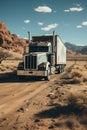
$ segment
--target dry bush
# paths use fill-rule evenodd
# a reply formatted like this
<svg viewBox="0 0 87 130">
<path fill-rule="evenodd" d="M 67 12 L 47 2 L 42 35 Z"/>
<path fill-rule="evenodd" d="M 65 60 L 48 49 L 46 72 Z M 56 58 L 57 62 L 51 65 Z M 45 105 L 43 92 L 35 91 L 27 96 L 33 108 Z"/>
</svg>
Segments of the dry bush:
<svg viewBox="0 0 87 130">
<path fill-rule="evenodd" d="M 0 67 L 0 71 L 5 71 L 7 69 L 4 67 Z"/>
<path fill-rule="evenodd" d="M 87 77 L 83 77 L 83 82 L 87 82 Z"/>
<path fill-rule="evenodd" d="M 67 127 L 71 130 L 75 127 L 74 124 L 74 122 L 69 120 L 67 121 L 65 122 L 67 123 L 65 123 Z"/>
<path fill-rule="evenodd" d="M 85 112 L 85 110 L 82 117 L 81 115 L 81 118 L 79 118 L 80 125 L 81 124 L 85 126 L 85 128 L 87 128 L 87 111 Z M 86 130 L 87 129 L 85 129 L 85 130 Z"/>
<path fill-rule="evenodd" d="M 87 94 L 83 92 L 79 92 L 75 91 L 77 92 L 74 91 L 73 93 L 72 91 L 68 97 L 68 104 L 76 108 L 81 109 L 85 109 L 87 112 Z"/>
<path fill-rule="evenodd" d="M 6 66 L 6 69 L 9 69 L 10 67 L 11 66 Z"/>
<path fill-rule="evenodd" d="M 87 64 L 86 65 L 85 63 L 84 68 L 87 69 Z"/>
<path fill-rule="evenodd" d="M 80 71 L 75 71 L 77 70 L 71 72 L 71 76 L 72 78 L 77 77 L 79 78 L 82 77 L 82 72 Z"/>
<path fill-rule="evenodd" d="M 75 69 L 79 70 L 80 68 L 77 66 Z"/>
<path fill-rule="evenodd" d="M 86 76 L 87 74 L 84 71 L 82 71 L 83 69 L 82 70 L 80 68 L 78 70 L 75 67 L 74 69 L 71 69 L 71 72 L 68 72 L 68 73 L 61 76 L 62 82 L 63 84 L 79 84 L 84 82 L 87 82 L 87 76 Z M 84 68 L 84 67 L 83 67 Z"/>
<path fill-rule="evenodd" d="M 9 52 L 5 52 L 2 50 L 0 50 L 0 63 L 5 59 L 10 56 Z"/>
<path fill-rule="evenodd" d="M 79 83 L 83 82 L 83 78 L 75 77 L 73 77 L 73 83 Z"/>
<path fill-rule="evenodd" d="M 73 83 L 79 83 L 83 82 L 83 75 L 81 71 L 79 70 L 73 70 L 71 73 L 71 78 L 73 79 Z"/>
<path fill-rule="evenodd" d="M 62 84 L 81 84 L 79 83 L 87 82 L 87 75 L 86 70 L 87 64 L 83 62 L 80 62 L 79 65 L 75 65 L 69 69 L 65 70 L 68 72 L 61 76 L 62 81 L 61 79 Z M 84 68 L 85 66 L 85 70 Z"/>
</svg>

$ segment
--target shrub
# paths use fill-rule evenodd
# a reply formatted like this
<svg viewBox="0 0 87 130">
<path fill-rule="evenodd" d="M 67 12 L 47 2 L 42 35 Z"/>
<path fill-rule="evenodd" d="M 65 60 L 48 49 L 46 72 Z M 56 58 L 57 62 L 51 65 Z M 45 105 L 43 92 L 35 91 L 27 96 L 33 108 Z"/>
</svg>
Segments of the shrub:
<svg viewBox="0 0 87 130">
<path fill-rule="evenodd" d="M 84 68 L 87 69 L 87 64 L 86 65 L 85 63 Z"/>
<path fill-rule="evenodd" d="M 0 63 L 5 59 L 11 55 L 7 52 L 2 51 L 4 50 L 0 50 Z"/>
<path fill-rule="evenodd" d="M 78 70 L 75 70 L 71 72 L 71 78 L 73 79 L 73 83 L 79 83 L 83 82 L 83 77 L 82 72 Z"/>
<path fill-rule="evenodd" d="M 71 76 L 72 78 L 77 77 L 79 78 L 82 77 L 82 72 L 78 71 L 73 71 L 72 73 L 71 71 Z"/>
<path fill-rule="evenodd" d="M 69 96 L 68 97 L 68 104 L 71 105 L 76 108 L 81 109 L 85 109 L 87 112 L 87 95 L 83 92 L 71 92 Z"/>
<path fill-rule="evenodd" d="M 83 82 L 87 82 L 87 77 L 83 77 Z"/>
<path fill-rule="evenodd" d="M 75 83 L 79 83 L 83 82 L 83 78 L 75 77 L 73 77 L 73 82 Z"/>
</svg>

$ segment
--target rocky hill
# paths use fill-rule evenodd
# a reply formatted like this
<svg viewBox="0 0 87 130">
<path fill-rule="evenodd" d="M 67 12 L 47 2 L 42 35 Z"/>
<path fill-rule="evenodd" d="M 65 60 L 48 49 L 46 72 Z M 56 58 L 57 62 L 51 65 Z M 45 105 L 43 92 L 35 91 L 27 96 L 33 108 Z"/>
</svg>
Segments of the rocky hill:
<svg viewBox="0 0 87 130">
<path fill-rule="evenodd" d="M 69 51 L 70 50 L 76 52 L 76 53 L 87 54 L 87 46 L 78 46 L 74 44 L 67 42 L 66 41 L 65 45 Z"/>
<path fill-rule="evenodd" d="M 7 28 L 4 22 L 0 22 L 0 47 L 4 48 L 8 50 L 11 50 L 15 52 L 19 52 L 22 53 L 23 51 L 23 47 L 27 45 L 27 40 L 21 38 L 17 38 L 19 37 L 15 34 L 11 34 L 11 33 Z"/>
</svg>

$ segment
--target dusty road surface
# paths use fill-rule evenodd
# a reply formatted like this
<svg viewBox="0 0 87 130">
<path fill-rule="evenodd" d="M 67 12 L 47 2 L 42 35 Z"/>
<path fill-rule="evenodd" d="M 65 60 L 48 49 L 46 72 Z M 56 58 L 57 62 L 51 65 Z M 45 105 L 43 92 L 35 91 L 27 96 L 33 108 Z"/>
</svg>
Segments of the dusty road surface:
<svg viewBox="0 0 87 130">
<path fill-rule="evenodd" d="M 87 126 L 87 115 L 86 117 L 87 111 L 87 102 L 83 104 L 86 106 L 81 108 L 80 110 L 77 103 L 77 106 L 73 106 L 77 102 L 71 104 L 71 100 L 67 100 L 71 93 L 83 92 L 84 97 L 84 99 L 86 94 L 87 96 L 87 79 L 80 74 L 80 70 L 82 74 L 84 71 L 84 75 L 87 76 L 85 72 L 87 72 L 87 64 L 86 62 L 82 62 L 79 67 L 77 62 L 77 64 L 73 62 L 68 62 L 65 72 L 61 74 L 56 74 L 51 76 L 51 80 L 49 81 L 39 80 L 41 81 L 35 80 L 26 79 L 24 80 L 19 80 L 16 76 L 11 74 L 10 76 L 8 75 L 1 77 L 0 78 L 0 130 L 16 130 L 14 129 L 21 130 L 47 130 L 51 129 L 56 130 L 86 130 Z M 79 74 L 75 73 L 77 68 Z M 81 82 L 78 80 L 80 78 Z M 78 104 L 81 105 L 81 104 L 82 103 Z"/>
</svg>

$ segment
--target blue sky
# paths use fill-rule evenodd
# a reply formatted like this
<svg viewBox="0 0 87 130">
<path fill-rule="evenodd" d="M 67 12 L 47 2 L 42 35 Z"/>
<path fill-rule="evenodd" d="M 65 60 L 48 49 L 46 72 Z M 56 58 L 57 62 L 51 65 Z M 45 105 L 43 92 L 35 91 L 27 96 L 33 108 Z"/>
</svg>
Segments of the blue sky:
<svg viewBox="0 0 87 130">
<path fill-rule="evenodd" d="M 23 38 L 27 38 L 28 36 L 27 31 L 30 31 L 32 36 L 34 35 L 38 35 L 51 34 L 55 29 L 56 34 L 60 35 L 61 39 L 62 37 L 63 42 L 70 42 L 74 44 L 83 45 L 87 45 L 87 0 L 30 0 L 0 0 L 0 21 L 6 22 L 5 23 L 7 27 L 11 32 L 12 34 L 16 34 L 20 37 Z"/>
</svg>

